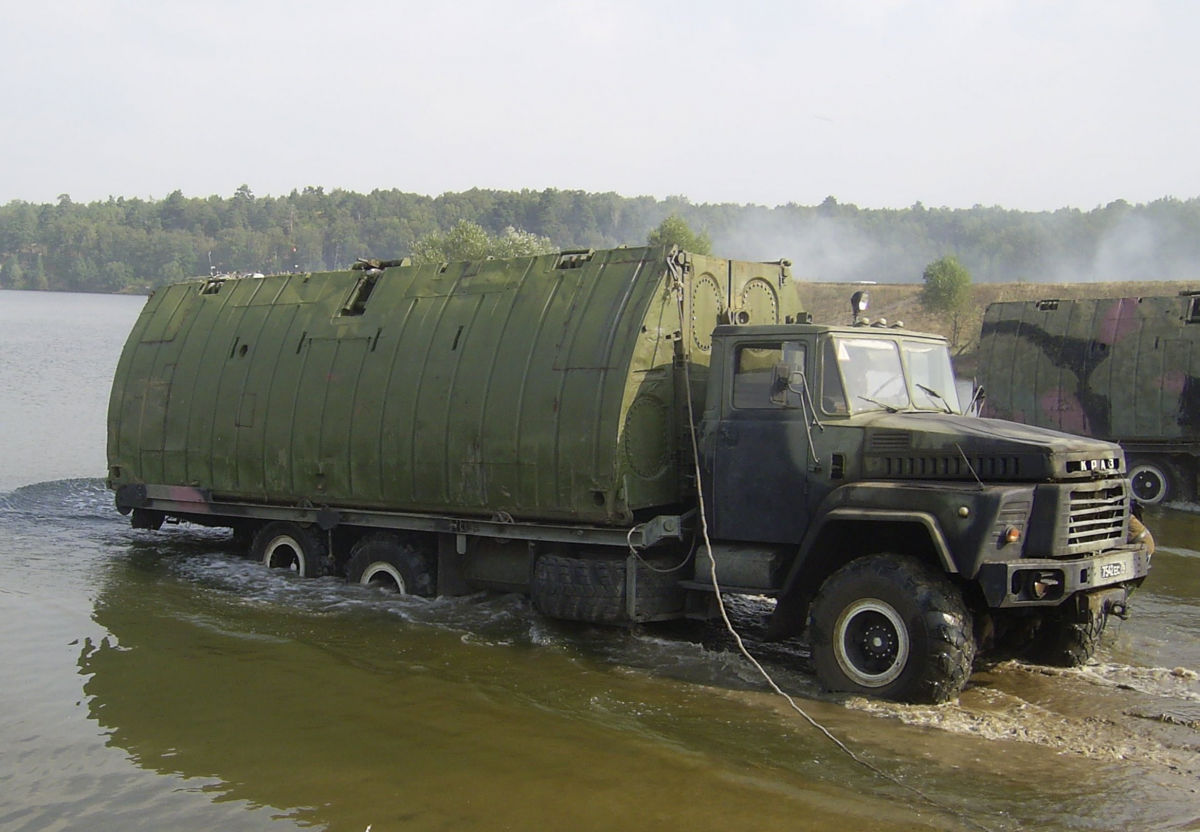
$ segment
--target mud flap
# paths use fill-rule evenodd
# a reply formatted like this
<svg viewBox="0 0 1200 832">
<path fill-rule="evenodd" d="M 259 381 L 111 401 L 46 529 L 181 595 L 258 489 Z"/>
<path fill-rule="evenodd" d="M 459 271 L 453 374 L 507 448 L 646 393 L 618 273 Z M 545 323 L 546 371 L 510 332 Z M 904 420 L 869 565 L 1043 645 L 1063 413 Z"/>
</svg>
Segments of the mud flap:
<svg viewBox="0 0 1200 832">
<path fill-rule="evenodd" d="M 131 523 L 131 527 L 135 529 L 143 529 L 156 531 L 160 529 L 164 522 L 166 516 L 163 512 L 139 508 L 132 509 Z"/>
</svg>

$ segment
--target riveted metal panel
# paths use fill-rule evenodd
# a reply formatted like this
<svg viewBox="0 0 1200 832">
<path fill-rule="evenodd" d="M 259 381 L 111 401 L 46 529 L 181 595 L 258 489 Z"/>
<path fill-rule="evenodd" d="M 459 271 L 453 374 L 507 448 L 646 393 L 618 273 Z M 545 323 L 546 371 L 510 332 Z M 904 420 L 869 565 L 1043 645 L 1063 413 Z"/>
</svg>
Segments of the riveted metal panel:
<svg viewBox="0 0 1200 832">
<path fill-rule="evenodd" d="M 658 248 L 635 248 L 363 271 L 192 281 L 167 288 L 146 306 L 120 362 L 110 412 L 110 484 L 189 485 L 228 499 L 401 511 L 455 512 L 480 516 L 628 523 L 635 511 L 681 502 L 680 443 L 687 437 L 680 378 L 687 361 L 701 402 L 711 331 L 729 310 L 734 273 L 762 309 L 761 285 L 783 285 L 781 264 L 740 264 Z"/>
</svg>

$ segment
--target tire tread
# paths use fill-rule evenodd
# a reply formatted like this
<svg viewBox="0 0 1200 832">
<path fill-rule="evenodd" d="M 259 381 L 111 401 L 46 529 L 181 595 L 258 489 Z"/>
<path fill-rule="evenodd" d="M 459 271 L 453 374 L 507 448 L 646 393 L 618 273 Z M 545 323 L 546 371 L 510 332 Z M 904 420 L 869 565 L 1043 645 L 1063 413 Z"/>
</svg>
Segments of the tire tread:
<svg viewBox="0 0 1200 832">
<path fill-rule="evenodd" d="M 549 617 L 593 623 L 630 623 L 626 602 L 626 560 L 616 558 L 578 557 L 548 554 L 539 557 L 535 564 L 531 593 L 535 607 Z M 638 595 L 635 614 L 639 620 L 678 611 L 683 605 L 683 594 L 678 585 L 677 575 L 639 567 L 637 574 Z"/>
<path fill-rule="evenodd" d="M 814 661 L 820 681 L 829 690 L 845 690 L 866 695 L 917 703 L 941 703 L 956 697 L 965 685 L 971 673 L 976 652 L 972 615 L 960 591 L 941 573 L 915 558 L 889 554 L 875 554 L 855 560 L 830 576 L 822 586 L 813 602 L 811 637 Z M 910 663 L 895 681 L 878 689 L 861 687 L 846 677 L 838 667 L 832 644 L 832 625 L 841 610 L 854 597 L 856 585 L 879 586 L 880 582 L 897 596 L 886 600 L 904 615 L 903 603 L 907 601 L 915 604 L 924 633 L 910 633 Z M 845 601 L 838 601 L 841 595 L 848 595 Z"/>
<path fill-rule="evenodd" d="M 406 593 L 422 597 L 433 597 L 436 592 L 436 577 L 428 558 L 415 546 L 390 533 L 367 534 L 355 543 L 351 549 L 345 567 L 347 582 L 358 583 L 369 566 L 376 562 L 388 562 L 398 570 L 405 579 Z"/>
</svg>

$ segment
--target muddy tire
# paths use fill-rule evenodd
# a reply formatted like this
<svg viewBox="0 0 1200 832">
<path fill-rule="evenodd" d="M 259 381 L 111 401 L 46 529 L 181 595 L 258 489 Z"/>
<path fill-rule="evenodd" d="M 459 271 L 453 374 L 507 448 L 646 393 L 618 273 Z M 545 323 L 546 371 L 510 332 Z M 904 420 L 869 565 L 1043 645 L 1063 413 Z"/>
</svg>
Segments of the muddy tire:
<svg viewBox="0 0 1200 832">
<path fill-rule="evenodd" d="M 941 573 L 913 558 L 879 553 L 855 560 L 830 576 L 822 586 L 811 607 L 810 641 L 818 679 L 826 689 L 914 703 L 941 703 L 957 696 L 969 677 L 976 652 L 971 615 L 958 588 Z"/>
<path fill-rule="evenodd" d="M 408 594 L 424 597 L 433 597 L 436 591 L 435 573 L 430 559 L 415 546 L 389 534 L 374 534 L 360 539 L 351 549 L 346 566 L 347 580 L 352 583 L 382 586 L 401 594 Z"/>
<path fill-rule="evenodd" d="M 1082 621 L 1059 612 L 1048 612 L 1028 651 L 1031 660 L 1038 663 L 1060 667 L 1079 667 L 1095 656 L 1107 621 L 1107 615 L 1102 612 L 1088 611 Z"/>
<path fill-rule="evenodd" d="M 654 571 L 640 564 L 637 573 L 637 600 L 634 619 L 629 616 L 626 600 L 626 558 L 592 557 L 572 557 L 557 555 L 543 555 L 536 560 L 531 593 L 535 608 L 544 615 L 555 618 L 592 623 L 625 623 L 672 616 L 683 609 L 684 594 L 678 583 L 679 573 Z"/>
<path fill-rule="evenodd" d="M 251 556 L 270 568 L 290 569 L 302 577 L 313 578 L 331 574 L 332 565 L 324 538 L 317 529 L 303 527 L 295 523 L 284 521 L 273 521 L 260 528 L 254 536 L 250 549 Z"/>
</svg>

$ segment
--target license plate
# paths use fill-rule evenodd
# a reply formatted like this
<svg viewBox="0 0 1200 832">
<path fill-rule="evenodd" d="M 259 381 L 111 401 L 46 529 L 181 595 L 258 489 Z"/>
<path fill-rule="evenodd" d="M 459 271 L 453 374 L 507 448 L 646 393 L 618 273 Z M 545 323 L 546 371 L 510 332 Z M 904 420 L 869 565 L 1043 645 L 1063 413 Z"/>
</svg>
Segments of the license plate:
<svg viewBox="0 0 1200 832">
<path fill-rule="evenodd" d="M 1101 579 L 1110 579 L 1119 577 L 1125 572 L 1125 564 L 1122 562 L 1110 563 L 1100 565 L 1099 575 Z"/>
</svg>

